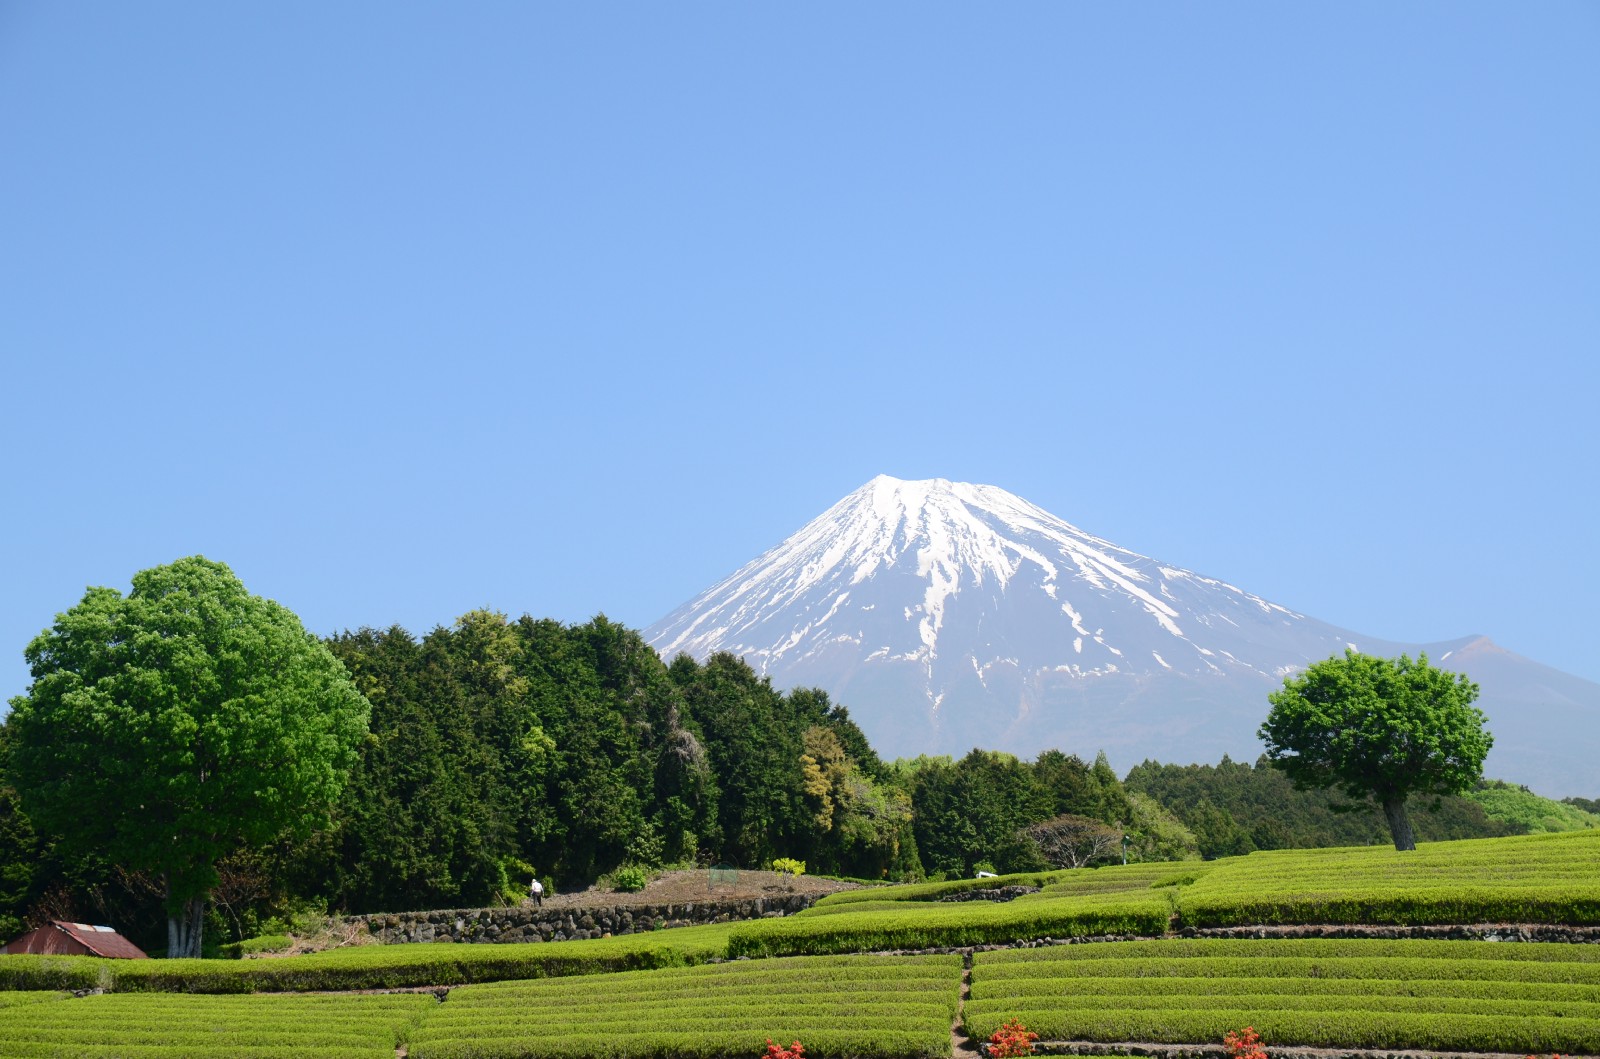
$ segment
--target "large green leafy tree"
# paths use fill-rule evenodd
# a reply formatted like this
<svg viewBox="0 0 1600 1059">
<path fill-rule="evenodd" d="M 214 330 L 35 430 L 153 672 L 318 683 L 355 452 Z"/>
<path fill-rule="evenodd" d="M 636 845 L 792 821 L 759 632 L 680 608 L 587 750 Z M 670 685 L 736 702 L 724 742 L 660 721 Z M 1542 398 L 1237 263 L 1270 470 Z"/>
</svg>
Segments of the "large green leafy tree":
<svg viewBox="0 0 1600 1059">
<path fill-rule="evenodd" d="M 165 886 L 170 956 L 199 956 L 205 899 L 217 880 L 216 861 L 241 845 L 266 843 L 284 832 L 307 832 L 338 795 L 367 725 L 369 705 L 325 646 L 306 632 L 295 615 L 275 602 L 250 594 L 227 566 L 198 556 L 136 573 L 131 594 L 96 586 L 29 644 L 25 654 L 34 680 L 27 694 L 12 699 L 13 776 L 33 825 L 70 849 L 100 854 L 131 869 L 157 873 Z"/>
<path fill-rule="evenodd" d="M 1335 787 L 1351 798 L 1370 797 L 1382 807 L 1397 850 L 1415 850 L 1415 839 L 1404 803 L 1411 794 L 1447 795 L 1464 791 L 1481 777 L 1483 762 L 1492 744 L 1483 713 L 1472 705 L 1479 688 L 1464 676 L 1436 669 L 1423 656 L 1385 659 L 1347 650 L 1344 657 L 1319 661 L 1268 696 L 1273 708 L 1258 733 L 1267 746 L 1267 758 L 1299 787 Z"/>
</svg>

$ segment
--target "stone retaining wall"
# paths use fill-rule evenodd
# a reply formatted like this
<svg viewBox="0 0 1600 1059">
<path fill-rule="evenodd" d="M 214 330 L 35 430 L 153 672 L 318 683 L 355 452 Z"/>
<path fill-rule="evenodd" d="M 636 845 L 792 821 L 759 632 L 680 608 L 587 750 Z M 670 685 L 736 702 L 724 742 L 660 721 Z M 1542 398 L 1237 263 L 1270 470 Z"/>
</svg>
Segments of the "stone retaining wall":
<svg viewBox="0 0 1600 1059">
<path fill-rule="evenodd" d="M 711 900 L 673 904 L 535 908 L 531 906 L 348 916 L 345 922 L 365 925 L 369 932 L 384 943 L 402 943 L 446 941 L 472 943 L 553 941 L 598 938 L 674 927 L 783 916 L 808 908 L 816 899 L 816 895 L 793 894 L 740 900 Z"/>
</svg>

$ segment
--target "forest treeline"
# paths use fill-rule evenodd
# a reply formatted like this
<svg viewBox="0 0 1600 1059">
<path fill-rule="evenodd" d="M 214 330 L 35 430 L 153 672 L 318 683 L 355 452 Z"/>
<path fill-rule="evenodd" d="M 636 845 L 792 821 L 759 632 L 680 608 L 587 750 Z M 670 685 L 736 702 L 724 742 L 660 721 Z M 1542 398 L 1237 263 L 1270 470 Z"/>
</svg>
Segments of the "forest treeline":
<svg viewBox="0 0 1600 1059">
<path fill-rule="evenodd" d="M 778 856 L 803 860 L 811 873 L 894 880 L 1046 868 L 1036 826 L 1066 816 L 1126 837 L 1127 856 L 1139 860 L 1215 857 L 1265 849 L 1386 842 L 1383 819 L 1368 805 L 1349 811 L 1327 792 L 1301 792 L 1263 762 L 1179 766 L 1145 762 L 1120 780 L 1104 759 L 1051 749 L 1031 761 L 977 748 L 964 757 L 882 761 L 842 705 L 815 689 L 778 690 L 736 656 L 663 661 L 638 633 L 601 617 L 577 626 L 479 611 L 419 638 L 400 628 L 348 632 L 326 641 L 372 706 L 369 732 L 330 825 L 307 839 L 236 851 L 219 865 L 211 938 L 249 936 L 271 918 L 308 908 L 358 912 L 478 906 L 519 898 L 535 874 L 559 890 L 583 887 L 625 865 L 765 867 Z M 29 823 L 9 782 L 0 774 L 0 937 L 51 917 L 114 923 L 138 939 L 158 938 L 164 921 L 159 883 L 94 858 L 68 859 Z M 1518 833 L 1529 825 L 1492 818 L 1471 798 L 1446 798 L 1416 814 L 1419 838 L 1430 840 Z M 1121 841 L 1094 847 L 1100 859 L 1121 858 Z M 0 726 L 0 769 L 9 736 Z"/>
</svg>

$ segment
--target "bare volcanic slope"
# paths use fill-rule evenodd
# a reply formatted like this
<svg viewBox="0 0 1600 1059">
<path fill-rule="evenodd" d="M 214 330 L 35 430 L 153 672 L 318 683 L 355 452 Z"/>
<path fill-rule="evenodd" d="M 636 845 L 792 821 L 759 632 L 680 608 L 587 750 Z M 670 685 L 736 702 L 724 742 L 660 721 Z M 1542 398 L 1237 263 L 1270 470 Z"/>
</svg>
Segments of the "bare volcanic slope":
<svg viewBox="0 0 1600 1059">
<path fill-rule="evenodd" d="M 849 495 L 788 539 L 652 626 L 645 635 L 667 659 L 684 652 L 701 660 L 720 650 L 738 654 L 781 687 L 818 686 L 844 704 L 884 754 L 961 753 L 977 745 L 1031 755 L 1052 746 L 1089 755 L 1103 747 L 1120 769 L 1147 757 L 1174 762 L 1217 760 L 1224 752 L 1249 761 L 1261 751 L 1253 733 L 1267 712 L 1266 695 L 1288 674 L 1351 646 L 1379 655 L 1426 650 L 1433 661 L 1468 672 L 1484 687 L 1481 702 L 1497 740 L 1489 772 L 1552 793 L 1594 796 L 1600 781 L 1600 686 L 1507 653 L 1480 636 L 1430 646 L 1379 641 L 1317 621 L 1215 579 L 1159 562 L 1093 536 L 1000 488 L 942 480 L 904 481 L 881 475 Z"/>
</svg>

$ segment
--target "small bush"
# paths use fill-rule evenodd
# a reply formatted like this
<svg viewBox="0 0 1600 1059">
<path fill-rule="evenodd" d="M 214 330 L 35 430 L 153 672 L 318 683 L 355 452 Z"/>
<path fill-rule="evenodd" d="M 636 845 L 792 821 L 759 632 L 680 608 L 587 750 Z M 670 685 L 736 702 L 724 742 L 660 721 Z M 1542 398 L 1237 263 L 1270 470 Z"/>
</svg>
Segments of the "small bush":
<svg viewBox="0 0 1600 1059">
<path fill-rule="evenodd" d="M 643 868 L 636 865 L 624 865 L 616 870 L 613 874 L 612 878 L 615 889 L 626 892 L 634 892 L 643 891 L 649 880 L 648 872 Z"/>
<path fill-rule="evenodd" d="M 804 874 L 806 870 L 806 862 L 790 858 L 777 858 L 772 861 L 770 866 L 772 871 L 780 873 L 786 873 L 797 877 Z"/>
</svg>

